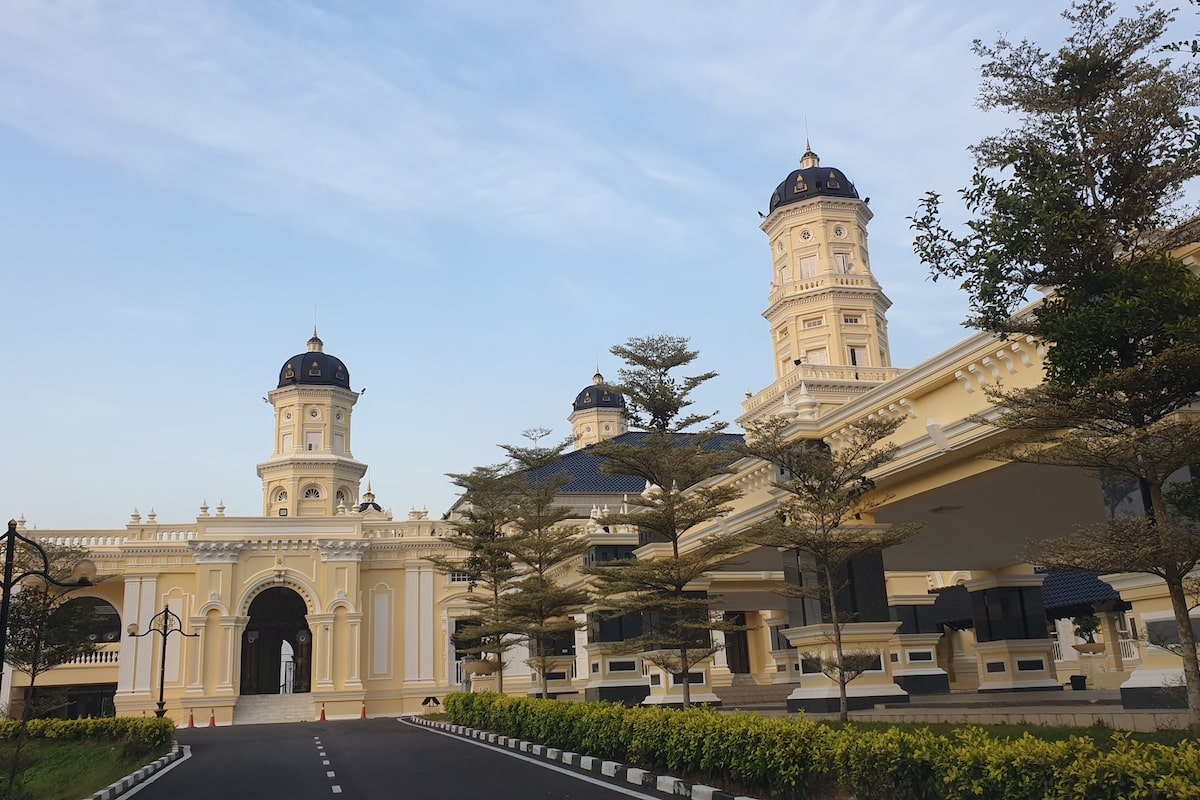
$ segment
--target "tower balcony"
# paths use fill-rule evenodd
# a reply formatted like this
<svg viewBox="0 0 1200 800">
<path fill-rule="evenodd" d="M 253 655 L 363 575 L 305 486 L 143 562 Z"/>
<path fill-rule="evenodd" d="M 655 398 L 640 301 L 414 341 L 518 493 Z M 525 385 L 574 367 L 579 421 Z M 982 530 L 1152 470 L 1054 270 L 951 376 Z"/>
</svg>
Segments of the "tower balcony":
<svg viewBox="0 0 1200 800">
<path fill-rule="evenodd" d="M 747 398 L 742 404 L 743 416 L 757 418 L 779 413 L 782 409 L 785 392 L 793 402 L 798 398 L 802 383 L 815 396 L 823 402 L 834 402 L 840 405 L 868 391 L 878 385 L 892 380 L 903 374 L 906 370 L 892 367 L 880 367 L 800 364 L 766 388 Z"/>
</svg>

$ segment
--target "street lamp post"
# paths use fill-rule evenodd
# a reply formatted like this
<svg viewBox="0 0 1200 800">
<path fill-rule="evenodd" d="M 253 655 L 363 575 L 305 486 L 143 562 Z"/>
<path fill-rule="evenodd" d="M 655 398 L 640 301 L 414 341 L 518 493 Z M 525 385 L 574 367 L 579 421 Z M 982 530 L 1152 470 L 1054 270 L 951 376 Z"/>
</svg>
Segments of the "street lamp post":
<svg viewBox="0 0 1200 800">
<path fill-rule="evenodd" d="M 6 532 L 2 536 L 5 542 L 4 553 L 3 581 L 0 585 L 0 674 L 5 663 L 12 590 L 23 580 L 28 577 L 37 577 L 51 584 L 64 588 L 78 588 L 92 585 L 88 577 L 81 577 L 77 582 L 71 583 L 59 581 L 49 574 L 50 565 L 47 553 L 39 543 L 19 533 L 16 520 L 9 520 Z M 40 559 L 41 568 L 31 567 L 16 575 L 16 548 L 19 541 L 32 549 Z"/>
<path fill-rule="evenodd" d="M 150 629 L 141 633 L 137 632 L 138 627 L 136 623 L 128 624 L 127 631 L 129 635 L 136 638 L 144 637 L 156 632 L 160 634 L 162 638 L 160 659 L 159 692 L 155 715 L 160 718 L 165 716 L 164 690 L 165 686 L 165 664 L 167 652 L 167 644 L 170 634 L 175 633 L 187 637 L 198 638 L 200 634 L 190 634 L 183 631 L 181 618 L 164 606 L 163 610 L 151 618 Z"/>
</svg>

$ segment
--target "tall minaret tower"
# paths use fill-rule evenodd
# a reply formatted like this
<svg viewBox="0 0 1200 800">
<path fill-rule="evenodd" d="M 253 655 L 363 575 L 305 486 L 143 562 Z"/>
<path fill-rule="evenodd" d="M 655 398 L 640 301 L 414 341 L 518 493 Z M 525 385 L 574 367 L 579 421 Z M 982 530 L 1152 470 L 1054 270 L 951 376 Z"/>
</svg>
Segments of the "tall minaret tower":
<svg viewBox="0 0 1200 800">
<path fill-rule="evenodd" d="M 341 360 L 323 351 L 323 344 L 315 329 L 306 350 L 288 359 L 280 371 L 278 386 L 267 396 L 275 411 L 275 441 L 272 457 L 258 465 L 258 474 L 263 482 L 265 516 L 331 516 L 354 509 L 358 503 L 360 482 L 368 467 L 354 459 L 351 452 L 351 413 L 360 394 L 350 390 L 348 370 Z"/>
<path fill-rule="evenodd" d="M 628 424 L 625 415 L 625 400 L 624 396 L 605 387 L 605 380 L 598 370 L 593 377 L 592 384 L 584 388 L 577 396 L 573 404 L 573 409 L 568 419 L 571 425 L 576 448 L 582 448 L 627 432 Z"/>
<path fill-rule="evenodd" d="M 765 317 L 771 325 L 777 379 L 801 364 L 870 368 L 891 367 L 885 315 L 891 304 L 871 272 L 867 244 L 867 225 L 873 215 L 852 184 L 839 169 L 820 166 L 819 157 L 808 147 L 796 169 L 776 188 L 761 228 L 768 236 L 773 257 L 773 277 Z"/>
<path fill-rule="evenodd" d="M 794 392 L 799 388 L 796 371 L 806 383 L 805 388 L 822 402 L 840 403 L 893 375 L 885 314 L 891 304 L 871 272 L 866 231 L 872 213 L 853 185 L 839 169 L 821 166 L 819 157 L 808 147 L 797 168 L 775 190 L 760 228 L 768 235 L 772 257 L 772 278 L 765 318 L 769 321 L 777 383 Z"/>
</svg>

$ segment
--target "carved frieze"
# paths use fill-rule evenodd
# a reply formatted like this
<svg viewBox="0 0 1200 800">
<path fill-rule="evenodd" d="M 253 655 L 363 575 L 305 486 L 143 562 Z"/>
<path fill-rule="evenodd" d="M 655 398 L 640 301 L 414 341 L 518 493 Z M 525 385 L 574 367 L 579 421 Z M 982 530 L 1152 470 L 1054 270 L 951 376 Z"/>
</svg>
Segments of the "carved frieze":
<svg viewBox="0 0 1200 800">
<path fill-rule="evenodd" d="M 324 562 L 357 562 L 361 561 L 365 552 L 370 545 L 368 541 L 356 540 L 345 540 L 335 539 L 333 540 L 317 540 L 315 544 Z"/>
<path fill-rule="evenodd" d="M 246 547 L 244 542 L 228 541 L 190 541 L 187 548 L 193 552 L 196 563 L 236 563 L 242 550 Z"/>
</svg>

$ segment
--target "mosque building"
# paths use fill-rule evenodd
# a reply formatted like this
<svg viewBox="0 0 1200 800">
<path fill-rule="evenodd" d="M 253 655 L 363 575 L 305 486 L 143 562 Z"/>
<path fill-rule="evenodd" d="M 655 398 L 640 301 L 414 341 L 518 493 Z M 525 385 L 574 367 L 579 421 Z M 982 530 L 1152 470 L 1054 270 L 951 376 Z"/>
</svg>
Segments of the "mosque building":
<svg viewBox="0 0 1200 800">
<path fill-rule="evenodd" d="M 745 399 L 739 423 L 784 415 L 791 435 L 836 443 L 853 421 L 872 416 L 899 419 L 897 457 L 873 477 L 886 500 L 864 524 L 925 523 L 923 531 L 907 543 L 853 563 L 847 597 L 857 616 L 845 629 L 854 649 L 878 653 L 876 665 L 849 685 L 853 708 L 944 691 L 1061 690 L 1071 674 L 1085 670 L 1094 685 L 1121 686 L 1133 703 L 1180 672 L 1174 657 L 1137 639 L 1138 632 L 1172 617 L 1164 591 L 1146 575 L 1109 576 L 1105 584 L 1047 575 L 1018 560 L 1023 543 L 1106 518 L 1098 481 L 1070 470 L 980 460 L 993 431 L 975 420 L 989 409 L 984 389 L 999 381 L 1016 388 L 1041 382 L 1043 344 L 976 333 L 907 371 L 892 366 L 887 323 L 888 299 L 872 272 L 868 241 L 870 207 L 844 172 L 827 166 L 808 147 L 799 164 L 774 190 L 761 223 L 769 248 L 770 288 L 764 313 L 776 370 L 771 383 Z M 368 467 L 353 456 L 352 422 L 357 399 L 346 363 L 326 351 L 315 330 L 305 350 L 285 360 L 268 399 L 275 413 L 272 453 L 256 467 L 263 491 L 262 515 L 237 517 L 203 505 L 194 521 L 171 522 L 135 513 L 118 529 L 78 531 L 17 530 L 46 544 L 87 551 L 77 570 L 99 579 L 73 596 L 96 609 L 95 652 L 39 676 L 36 691 L 67 688 L 70 714 L 152 714 L 161 688 L 170 718 L 219 723 L 408 714 L 454 690 L 495 688 L 496 676 L 472 673 L 451 642 L 458 622 L 471 614 L 466 575 L 435 570 L 431 557 L 453 557 L 448 522 L 416 510 L 397 520 L 362 483 Z M 803 567 L 777 551 L 759 549 L 712 574 L 703 589 L 720 600 L 714 611 L 748 628 L 718 637 L 723 647 L 692 680 L 693 700 L 734 705 L 785 701 L 789 708 L 819 711 L 836 707 L 837 687 L 804 656 L 829 650 L 829 627 L 816 607 L 771 593 L 770 583 L 796 579 Z M 628 476 L 604 476 L 590 445 L 607 438 L 637 439 L 624 420 L 625 401 L 598 374 L 575 398 L 568 419 L 578 447 L 560 462 L 573 479 L 560 496 L 590 540 L 584 563 L 626 558 L 639 552 L 636 531 L 603 524 L 604 514 L 644 487 Z M 585 625 L 557 655 L 550 686 L 557 697 L 668 704 L 678 702 L 680 687 L 617 645 L 628 634 L 617 621 L 580 609 Z M 771 466 L 742 458 L 727 478 L 744 492 L 728 515 L 687 532 L 693 543 L 714 530 L 743 530 L 777 509 Z M 1070 624 L 1047 621 L 1090 610 L 1101 618 L 1100 648 L 1076 654 Z M 509 654 L 503 685 L 508 692 L 535 692 L 539 686 L 519 649 Z M 27 694 L 28 678 L 7 668 L 0 694 L 19 703 Z M 166 613 L 180 620 L 179 636 L 146 635 Z M 1056 499 L 1032 509 L 1027 499 L 1049 493 Z M 581 580 L 577 565 L 567 566 L 565 580 Z"/>
</svg>

